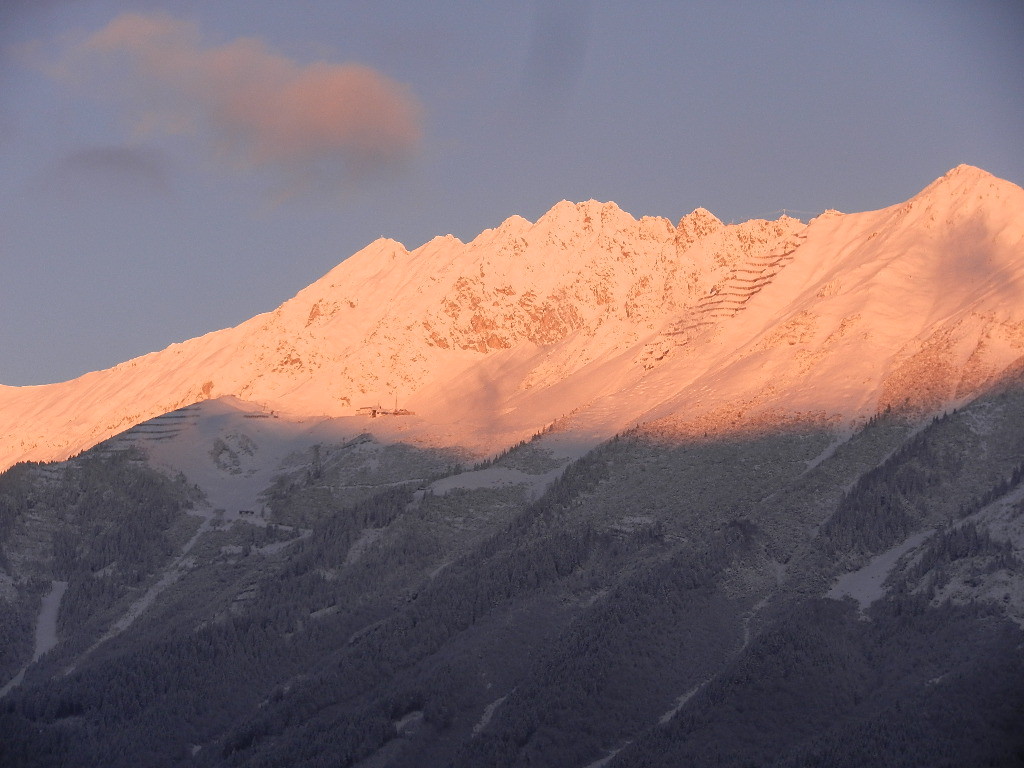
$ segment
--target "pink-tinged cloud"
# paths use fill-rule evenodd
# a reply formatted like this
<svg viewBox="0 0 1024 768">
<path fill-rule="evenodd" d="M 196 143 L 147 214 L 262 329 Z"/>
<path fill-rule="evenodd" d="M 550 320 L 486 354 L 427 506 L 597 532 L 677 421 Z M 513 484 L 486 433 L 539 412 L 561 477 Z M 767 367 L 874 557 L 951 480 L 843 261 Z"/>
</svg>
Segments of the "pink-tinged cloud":
<svg viewBox="0 0 1024 768">
<path fill-rule="evenodd" d="M 204 46 L 197 25 L 164 15 L 123 14 L 74 48 L 62 64 L 94 83 L 112 76 L 118 78 L 120 95 L 127 98 L 139 131 L 186 132 L 211 138 L 220 154 L 242 167 L 282 170 L 292 182 L 331 183 L 324 174 L 358 177 L 414 156 L 421 138 L 421 107 L 408 88 L 367 66 L 323 62 L 301 65 L 270 50 L 259 39 L 243 38 L 220 46 Z"/>
</svg>

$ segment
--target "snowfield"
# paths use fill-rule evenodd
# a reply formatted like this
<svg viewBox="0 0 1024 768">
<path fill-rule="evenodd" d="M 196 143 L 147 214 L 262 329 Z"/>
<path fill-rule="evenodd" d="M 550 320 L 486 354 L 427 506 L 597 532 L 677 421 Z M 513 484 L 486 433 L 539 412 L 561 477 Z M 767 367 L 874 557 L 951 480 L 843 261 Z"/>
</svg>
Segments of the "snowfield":
<svg viewBox="0 0 1024 768">
<path fill-rule="evenodd" d="M 701 432 L 731 433 L 751 423 L 791 416 L 855 423 L 889 405 L 916 404 L 928 410 L 961 400 L 993 380 L 1024 349 L 1024 268 L 1019 257 L 1024 237 L 1024 190 L 971 166 L 958 166 L 906 203 L 855 215 L 828 212 L 807 223 L 787 217 L 726 225 L 701 208 L 673 223 L 655 217 L 634 218 L 610 202 L 559 203 L 534 224 L 516 216 L 466 244 L 448 235 L 410 251 L 391 239 L 374 242 L 269 314 L 67 382 L 42 387 L 0 387 L 0 463 L 62 459 L 154 417 L 206 400 L 227 398 L 256 422 L 264 418 L 295 439 L 323 424 L 352 435 L 369 430 L 381 441 L 460 447 L 475 455 L 488 455 L 554 424 L 589 447 L 636 424 L 675 415 Z M 281 456 L 269 440 L 259 441 L 258 461 L 236 434 L 222 433 L 221 465 L 235 470 L 237 483 L 206 482 L 212 499 L 225 508 L 252 504 L 265 478 L 257 474 Z M 368 407 L 403 415 L 363 416 Z"/>
</svg>

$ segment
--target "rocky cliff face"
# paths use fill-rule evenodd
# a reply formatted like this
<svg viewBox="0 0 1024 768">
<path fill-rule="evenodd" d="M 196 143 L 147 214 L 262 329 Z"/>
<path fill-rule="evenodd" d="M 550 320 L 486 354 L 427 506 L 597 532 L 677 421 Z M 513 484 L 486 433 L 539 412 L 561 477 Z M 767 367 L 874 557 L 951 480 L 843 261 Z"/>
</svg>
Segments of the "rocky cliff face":
<svg viewBox="0 0 1024 768">
<path fill-rule="evenodd" d="M 639 419 L 676 413 L 704 419 L 705 425 L 782 411 L 851 419 L 889 405 L 935 407 L 979 391 L 1024 352 L 1024 190 L 975 168 L 959 166 L 904 204 L 861 214 L 826 213 L 807 224 L 791 218 L 726 225 L 701 208 L 672 225 L 666 218 L 634 218 L 611 203 L 559 203 L 534 224 L 516 215 L 467 243 L 441 236 L 410 252 L 394 240 L 377 240 L 272 312 L 243 323 L 69 382 L 38 387 L 0 389 L 0 463 L 66 457 L 147 418 L 195 401 L 229 394 L 301 417 L 351 417 L 360 406 L 399 403 L 417 412 L 407 434 L 488 449 L 517 439 L 572 411 L 579 428 L 606 435 Z"/>
</svg>

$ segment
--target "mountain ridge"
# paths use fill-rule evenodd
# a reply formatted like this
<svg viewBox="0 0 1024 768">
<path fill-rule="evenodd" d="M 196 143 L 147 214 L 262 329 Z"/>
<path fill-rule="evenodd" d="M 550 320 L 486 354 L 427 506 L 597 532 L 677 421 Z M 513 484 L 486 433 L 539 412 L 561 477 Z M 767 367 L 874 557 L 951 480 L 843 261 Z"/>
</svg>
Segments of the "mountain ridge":
<svg viewBox="0 0 1024 768">
<path fill-rule="evenodd" d="M 701 411 L 744 402 L 746 407 L 820 412 L 855 419 L 910 397 L 899 382 L 930 355 L 972 372 L 946 388 L 974 390 L 1023 353 L 1024 262 L 1018 257 L 1024 237 L 1024 190 L 974 167 L 961 165 L 937 179 L 908 201 L 872 212 L 849 214 L 827 211 L 807 224 L 788 217 L 727 225 L 700 207 L 673 224 L 660 216 L 635 218 L 613 203 L 560 201 L 534 223 L 515 215 L 465 243 L 447 234 L 411 250 L 387 237 L 374 241 L 271 312 L 64 383 L 0 389 L 1 467 L 18 461 L 63 459 L 148 418 L 198 400 L 229 394 L 299 418 L 353 417 L 360 406 L 399 403 L 418 414 L 407 422 L 407 437 L 445 441 L 484 452 L 508 445 L 560 417 L 612 397 L 612 416 L 575 419 L 579 426 L 606 437 L 654 410 Z M 843 359 L 857 361 L 860 390 L 840 381 Z M 685 390 L 709 386 L 700 376 L 712 376 L 718 396 L 709 399 Z M 934 392 L 929 408 L 949 398 Z M 754 369 L 774 371 L 771 384 Z M 598 368 L 601 381 L 585 381 Z"/>
<path fill-rule="evenodd" d="M 1024 320 L 1020 315 L 1023 191 L 963 167 L 904 204 L 861 214 L 830 213 L 751 242 L 764 223 L 739 231 L 698 210 L 681 226 L 629 218 L 606 204 L 561 204 L 542 227 L 516 219 L 467 243 L 443 237 L 414 250 L 383 240 L 270 314 L 40 396 L 37 431 L 54 424 L 54 394 L 80 436 L 96 428 L 98 392 L 114 417 L 143 390 L 138 409 L 198 388 L 202 401 L 147 419 L 67 461 L 20 464 L 0 473 L 0 631 L 0 764 L 33 766 L 241 765 L 474 766 L 1019 765 L 1024 757 Z M 325 383 L 347 387 L 372 365 L 377 378 L 427 372 L 401 405 L 417 414 L 303 416 L 272 409 L 271 401 L 317 409 Z M 576 308 L 572 327 L 508 322 L 495 330 L 480 321 L 521 311 L 526 287 L 555 315 Z M 226 393 L 229 373 L 250 387 L 248 400 Z M 475 346 L 498 330 L 513 344 Z M 441 338 L 466 344 L 432 345 L 424 319 Z M 499 249 L 522 241 L 518 262 Z"/>
</svg>

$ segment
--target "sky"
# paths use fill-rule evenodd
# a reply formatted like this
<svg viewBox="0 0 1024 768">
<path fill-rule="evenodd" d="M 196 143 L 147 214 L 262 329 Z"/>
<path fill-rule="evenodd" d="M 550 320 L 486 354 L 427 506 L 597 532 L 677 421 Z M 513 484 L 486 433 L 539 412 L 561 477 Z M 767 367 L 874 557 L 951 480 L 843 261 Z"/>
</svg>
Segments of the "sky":
<svg viewBox="0 0 1024 768">
<path fill-rule="evenodd" d="M 437 235 L 452 234 L 466 241 L 515 213 L 534 221 L 561 199 L 613 201 L 631 214 L 678 218 L 702 206 L 726 222 L 778 217 L 784 209 L 806 220 L 828 207 L 853 213 L 900 203 L 961 162 L 1024 185 L 1024 5 L 1014 0 L 842 2 L 608 2 L 581 0 L 490 3 L 283 0 L 3 0 L 0 4 L 0 385 L 34 385 L 69 379 L 268 312 L 379 236 L 392 237 L 412 250 Z"/>
</svg>

